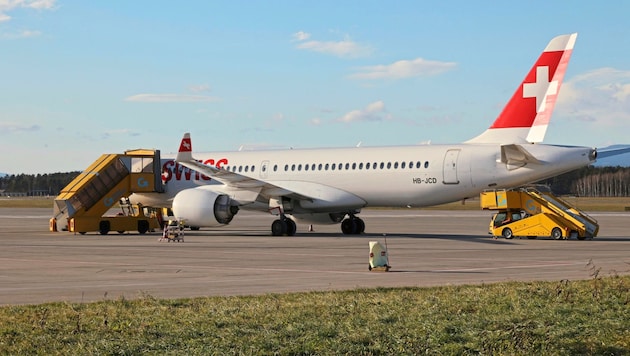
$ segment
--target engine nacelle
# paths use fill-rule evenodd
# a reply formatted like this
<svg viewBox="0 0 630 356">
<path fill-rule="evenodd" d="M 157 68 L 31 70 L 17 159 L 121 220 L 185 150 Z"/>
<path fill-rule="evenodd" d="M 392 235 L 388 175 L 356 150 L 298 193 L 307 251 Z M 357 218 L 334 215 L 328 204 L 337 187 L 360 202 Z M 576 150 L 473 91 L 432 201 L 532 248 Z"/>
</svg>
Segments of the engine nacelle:
<svg viewBox="0 0 630 356">
<path fill-rule="evenodd" d="M 172 209 L 175 216 L 179 219 L 183 220 L 186 225 L 198 227 L 211 227 L 229 224 L 238 210 L 238 206 L 232 204 L 232 200 L 229 196 L 207 189 L 209 187 L 198 187 L 200 188 L 187 189 L 179 192 L 175 197 L 172 204 Z"/>
</svg>

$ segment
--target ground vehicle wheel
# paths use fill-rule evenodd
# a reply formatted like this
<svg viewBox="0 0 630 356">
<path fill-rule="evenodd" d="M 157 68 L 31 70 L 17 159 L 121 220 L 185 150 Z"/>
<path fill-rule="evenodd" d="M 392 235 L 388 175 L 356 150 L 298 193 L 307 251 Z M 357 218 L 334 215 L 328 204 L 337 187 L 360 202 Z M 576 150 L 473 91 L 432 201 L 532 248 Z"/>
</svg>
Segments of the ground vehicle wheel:
<svg viewBox="0 0 630 356">
<path fill-rule="evenodd" d="M 99 226 L 99 233 L 102 235 L 107 235 L 110 230 L 110 225 L 109 221 L 100 221 Z"/>
<path fill-rule="evenodd" d="M 138 220 L 138 232 L 141 234 L 145 234 L 149 229 L 149 225 L 148 221 L 144 220 L 140 220 L 139 222 Z"/>
<path fill-rule="evenodd" d="M 271 227 L 272 235 L 275 236 L 280 236 L 287 232 L 287 223 L 282 220 L 278 219 L 273 222 Z"/>
<path fill-rule="evenodd" d="M 551 236 L 552 238 L 556 240 L 558 240 L 562 238 L 562 232 L 560 228 L 559 227 L 555 227 L 552 229 Z"/>
<path fill-rule="evenodd" d="M 507 239 L 512 239 L 513 237 L 513 233 L 511 229 L 510 228 L 506 228 L 502 230 L 502 236 Z"/>
<path fill-rule="evenodd" d="M 586 236 L 580 236 L 578 233 L 577 238 L 579 240 L 585 240 L 586 238 Z"/>
</svg>

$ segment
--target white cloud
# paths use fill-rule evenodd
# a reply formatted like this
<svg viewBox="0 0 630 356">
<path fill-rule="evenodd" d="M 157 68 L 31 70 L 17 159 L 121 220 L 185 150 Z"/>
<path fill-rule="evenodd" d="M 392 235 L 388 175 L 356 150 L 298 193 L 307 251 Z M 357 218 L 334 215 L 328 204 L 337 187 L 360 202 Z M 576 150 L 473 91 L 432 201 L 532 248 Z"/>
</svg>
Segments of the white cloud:
<svg viewBox="0 0 630 356">
<path fill-rule="evenodd" d="M 127 97 L 123 100 L 133 102 L 165 103 L 181 103 L 204 102 L 215 102 L 220 100 L 219 98 L 210 96 L 202 95 L 173 94 L 172 94 L 138 94 Z"/>
<path fill-rule="evenodd" d="M 444 62 L 428 60 L 421 58 L 417 58 L 413 60 L 400 60 L 388 65 L 383 65 L 367 66 L 358 68 L 359 72 L 348 76 L 352 79 L 400 79 L 412 77 L 437 75 L 452 69 L 457 65 L 453 62 Z"/>
<path fill-rule="evenodd" d="M 197 85 L 192 85 L 188 87 L 188 90 L 194 93 L 206 92 L 210 92 L 211 90 L 210 86 L 207 84 L 201 84 Z"/>
<path fill-rule="evenodd" d="M 17 33 L 8 33 L 0 34 L 0 38 L 9 40 L 25 38 L 31 38 L 40 36 L 42 33 L 39 31 L 34 31 L 27 30 Z"/>
<path fill-rule="evenodd" d="M 0 22 L 5 22 L 11 20 L 11 16 L 7 15 L 7 13 L 18 8 L 28 8 L 38 10 L 50 10 L 54 8 L 56 4 L 56 0 L 0 0 Z"/>
<path fill-rule="evenodd" d="M 115 130 L 109 130 L 102 133 L 101 138 L 104 139 L 108 139 L 115 136 L 131 136 L 133 137 L 140 136 L 140 133 L 136 131 L 129 129 L 117 129 Z"/>
<path fill-rule="evenodd" d="M 292 37 L 297 41 L 303 41 L 308 39 L 311 35 L 308 33 L 301 31 L 298 32 L 293 34 Z"/>
<path fill-rule="evenodd" d="M 556 110 L 563 112 L 568 116 L 576 120 L 584 122 L 591 122 L 607 126 L 627 126 L 630 121 L 630 71 L 619 70 L 612 68 L 600 68 L 576 76 L 568 80 L 563 84 L 558 98 Z"/>
<path fill-rule="evenodd" d="M 391 119 L 391 115 L 386 113 L 384 102 L 379 100 L 375 102 L 368 104 L 366 108 L 357 110 L 350 111 L 338 119 L 337 121 L 349 123 L 350 122 L 382 121 Z"/>
<path fill-rule="evenodd" d="M 332 55 L 343 58 L 352 58 L 368 56 L 374 51 L 370 46 L 360 44 L 351 40 L 348 36 L 340 41 L 319 41 L 313 40 L 307 41 L 311 36 L 310 34 L 302 31 L 293 34 L 293 38 L 299 42 L 295 48 Z"/>
<path fill-rule="evenodd" d="M 41 127 L 35 124 L 31 125 L 24 124 L 12 122 L 0 122 L 0 134 L 8 134 L 24 132 L 30 132 L 39 131 Z"/>
</svg>

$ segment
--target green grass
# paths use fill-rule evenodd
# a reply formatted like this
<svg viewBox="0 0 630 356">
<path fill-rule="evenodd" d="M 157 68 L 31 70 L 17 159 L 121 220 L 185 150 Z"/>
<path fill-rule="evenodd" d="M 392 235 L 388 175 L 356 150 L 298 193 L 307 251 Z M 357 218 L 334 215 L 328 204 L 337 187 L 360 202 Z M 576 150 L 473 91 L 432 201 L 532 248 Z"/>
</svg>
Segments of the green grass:
<svg viewBox="0 0 630 356">
<path fill-rule="evenodd" d="M 586 281 L 538 282 L 426 288 L 368 289 L 354 291 L 277 294 L 240 297 L 215 297 L 188 299 L 162 300 L 145 295 L 135 300 L 121 300 L 81 304 L 58 303 L 28 306 L 9 306 L 0 308 L 0 354 L 99 354 L 122 355 L 149 354 L 207 354 L 211 355 L 238 354 L 256 355 L 262 354 L 299 355 L 330 354 L 375 355 L 405 354 L 456 355 L 537 354 L 571 355 L 584 354 L 617 355 L 630 353 L 630 276 L 597 277 Z"/>
<path fill-rule="evenodd" d="M 50 208 L 52 213 L 54 198 L 26 197 L 14 197 L 10 198 L 4 197 L 0 197 L 0 208 Z"/>
</svg>

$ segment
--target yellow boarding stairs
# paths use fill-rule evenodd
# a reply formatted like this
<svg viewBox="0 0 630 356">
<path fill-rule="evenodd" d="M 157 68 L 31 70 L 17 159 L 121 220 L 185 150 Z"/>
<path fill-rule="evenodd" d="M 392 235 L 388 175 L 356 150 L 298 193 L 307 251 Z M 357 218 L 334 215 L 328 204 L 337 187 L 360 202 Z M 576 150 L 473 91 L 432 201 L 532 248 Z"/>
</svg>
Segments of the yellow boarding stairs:
<svg viewBox="0 0 630 356">
<path fill-rule="evenodd" d="M 115 216 L 104 216 L 110 209 L 115 208 L 119 201 L 128 197 L 135 192 L 164 192 L 161 175 L 160 150 L 137 149 L 127 151 L 123 154 L 104 154 L 64 188 L 54 201 L 53 210 L 53 216 L 50 221 L 50 231 L 66 230 L 72 232 L 84 233 L 90 231 L 97 231 L 104 235 L 111 231 L 122 232 L 136 230 L 140 233 L 144 233 L 156 227 L 157 218 L 148 214 L 141 206 L 132 214 L 119 214 Z"/>
<path fill-rule="evenodd" d="M 515 236 L 524 236 L 530 238 L 535 238 L 539 236 L 549 236 L 555 239 L 566 239 L 575 237 L 581 240 L 597 236 L 599 225 L 595 219 L 548 191 L 541 191 L 531 187 L 527 187 L 514 190 L 490 190 L 481 193 L 480 202 L 482 209 L 497 211 L 492 217 L 489 228 L 489 233 L 495 237 L 502 236 L 509 239 Z"/>
</svg>

